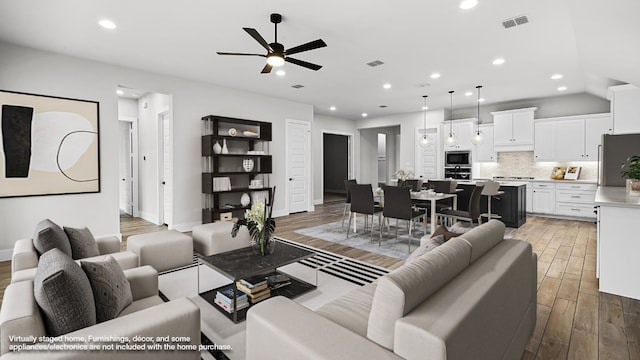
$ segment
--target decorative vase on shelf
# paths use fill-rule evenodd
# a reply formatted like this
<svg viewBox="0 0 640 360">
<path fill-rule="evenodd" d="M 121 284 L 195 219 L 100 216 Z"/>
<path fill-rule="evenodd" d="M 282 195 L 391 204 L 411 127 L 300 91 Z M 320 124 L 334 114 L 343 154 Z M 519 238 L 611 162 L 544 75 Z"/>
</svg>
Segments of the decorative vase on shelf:
<svg viewBox="0 0 640 360">
<path fill-rule="evenodd" d="M 213 152 L 216 154 L 220 154 L 222 152 L 222 148 L 217 140 L 213 146 Z"/>
<path fill-rule="evenodd" d="M 226 139 L 223 139 L 223 144 L 221 152 L 223 154 L 227 154 L 229 153 L 226 142 Z"/>
<path fill-rule="evenodd" d="M 636 196 L 640 196 L 640 179 L 626 179 L 626 186 L 627 192 L 629 195 Z"/>
<path fill-rule="evenodd" d="M 243 193 L 242 197 L 241 195 L 241 205 L 245 207 L 249 205 L 251 201 L 250 195 L 246 193 Z"/>
<path fill-rule="evenodd" d="M 243 162 L 243 168 L 245 172 L 250 172 L 252 171 L 254 167 L 254 163 L 253 159 L 244 159 Z"/>
</svg>

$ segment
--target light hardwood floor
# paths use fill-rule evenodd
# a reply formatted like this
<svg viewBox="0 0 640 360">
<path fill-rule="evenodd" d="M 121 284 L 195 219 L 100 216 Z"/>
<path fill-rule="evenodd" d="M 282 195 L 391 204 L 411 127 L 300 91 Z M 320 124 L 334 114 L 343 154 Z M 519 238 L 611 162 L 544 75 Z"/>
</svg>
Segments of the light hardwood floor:
<svg viewBox="0 0 640 360">
<path fill-rule="evenodd" d="M 538 257 L 538 302 L 536 327 L 522 359 L 619 359 L 640 360 L 640 301 L 598 292 L 598 282 L 595 276 L 596 266 L 596 229 L 593 223 L 529 216 L 525 225 L 508 233 L 514 237 L 530 242 Z M 294 214 L 277 219 L 276 235 L 295 241 L 370 263 L 392 269 L 402 265 L 401 260 L 356 249 L 298 234 L 295 230 L 341 220 L 344 206 L 340 202 L 317 206 L 315 212 Z M 165 226 L 158 226 L 130 217 L 121 217 L 122 247 L 126 248 L 126 238 L 134 234 L 165 230 Z M 10 280 L 10 262 L 1 262 L 0 267 L 0 297 Z"/>
</svg>

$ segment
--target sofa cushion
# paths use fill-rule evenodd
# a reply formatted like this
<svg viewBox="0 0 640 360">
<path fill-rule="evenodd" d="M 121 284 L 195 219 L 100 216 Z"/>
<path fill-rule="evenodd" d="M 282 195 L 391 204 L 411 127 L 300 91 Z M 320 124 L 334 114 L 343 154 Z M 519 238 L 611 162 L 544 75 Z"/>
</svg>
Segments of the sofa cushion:
<svg viewBox="0 0 640 360">
<path fill-rule="evenodd" d="M 132 303 L 132 294 L 129 283 L 118 263 L 111 255 L 105 255 L 102 260 L 85 261 L 81 261 L 81 266 L 88 278 L 92 289 L 95 302 L 96 312 L 96 319 L 98 323 L 112 319 L 118 316 L 124 308 Z"/>
<path fill-rule="evenodd" d="M 68 237 L 67 236 L 63 229 L 49 219 L 46 219 L 39 222 L 36 226 L 35 233 L 33 237 L 33 244 L 39 255 L 46 253 L 49 249 L 57 248 L 67 255 L 72 257 L 72 252 Z"/>
<path fill-rule="evenodd" d="M 445 242 L 444 235 L 438 235 L 425 240 L 421 240 L 421 243 L 419 247 L 411 253 L 405 261 L 405 265 L 413 261 L 419 257 L 433 250 Z"/>
<path fill-rule="evenodd" d="M 458 238 L 454 238 L 432 251 L 380 278 L 374 296 L 367 331 L 367 337 L 371 340 L 388 349 L 393 351 L 394 341 L 394 332 L 395 322 L 425 300 L 468 266 L 471 252 L 470 246 L 464 241 Z"/>
<path fill-rule="evenodd" d="M 366 337 L 368 321 L 374 294 L 377 283 L 371 283 L 356 289 L 339 298 L 324 305 L 315 312 L 330 320 L 358 334 L 363 337 Z"/>
<path fill-rule="evenodd" d="M 58 336 L 79 329 L 96 324 L 95 302 L 89 281 L 83 270 L 67 255 L 56 247 L 43 254 L 40 258 L 34 281 L 34 296 L 42 312 L 48 336 Z"/>
<path fill-rule="evenodd" d="M 469 243 L 471 247 L 471 255 L 470 262 L 471 264 L 493 247 L 504 239 L 505 229 L 505 225 L 500 221 L 495 219 L 472 229 L 459 237 Z"/>
<path fill-rule="evenodd" d="M 64 231 L 68 237 L 72 252 L 72 259 L 82 259 L 100 255 L 97 243 L 94 237 L 88 228 L 79 228 L 63 227 Z"/>
</svg>

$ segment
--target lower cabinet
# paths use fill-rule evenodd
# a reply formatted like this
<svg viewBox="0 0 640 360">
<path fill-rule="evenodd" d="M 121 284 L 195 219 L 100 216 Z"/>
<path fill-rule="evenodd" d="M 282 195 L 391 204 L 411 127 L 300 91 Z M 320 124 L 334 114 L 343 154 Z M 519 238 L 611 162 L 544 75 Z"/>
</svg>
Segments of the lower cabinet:
<svg viewBox="0 0 640 360">
<path fill-rule="evenodd" d="M 555 210 L 555 183 L 533 183 L 532 190 L 532 213 L 549 214 L 554 214 Z"/>
<path fill-rule="evenodd" d="M 518 228 L 526 222 L 526 187 L 524 184 L 519 186 L 502 185 L 499 190 L 505 193 L 491 198 L 492 214 L 496 214 L 501 216 L 500 220 L 508 227 L 514 228 Z M 467 184 L 459 184 L 458 187 L 464 190 L 458 194 L 458 209 L 468 211 L 470 197 L 475 185 Z M 487 213 L 488 209 L 488 196 L 481 196 L 480 207 L 481 213 Z M 486 221 L 486 216 L 483 220 Z"/>
<path fill-rule="evenodd" d="M 595 218 L 594 207 L 596 184 L 552 182 L 534 182 L 532 188 L 532 213 L 575 217 L 584 218 Z"/>
</svg>

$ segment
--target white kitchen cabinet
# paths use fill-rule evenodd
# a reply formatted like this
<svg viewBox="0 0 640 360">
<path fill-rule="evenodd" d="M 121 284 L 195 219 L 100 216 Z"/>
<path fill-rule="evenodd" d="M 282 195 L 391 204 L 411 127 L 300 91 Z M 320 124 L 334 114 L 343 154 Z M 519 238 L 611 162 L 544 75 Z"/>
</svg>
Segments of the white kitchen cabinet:
<svg viewBox="0 0 640 360">
<path fill-rule="evenodd" d="M 485 138 L 482 144 L 475 145 L 473 154 L 472 155 L 472 161 L 477 162 L 497 162 L 497 154 L 494 149 L 494 134 L 493 130 L 494 128 L 492 124 L 481 124 L 479 128 L 485 134 Z M 475 135 L 475 128 L 473 133 Z"/>
<path fill-rule="evenodd" d="M 555 183 L 544 183 L 534 182 L 532 190 L 532 212 L 536 213 L 545 214 L 555 214 Z"/>
<path fill-rule="evenodd" d="M 555 156 L 554 155 L 555 161 L 567 161 L 578 160 L 584 158 L 584 139 L 585 129 L 584 120 L 580 119 L 575 119 L 573 120 L 564 120 L 556 121 Z"/>
<path fill-rule="evenodd" d="M 610 101 L 612 120 L 613 118 L 613 134 L 621 134 L 640 133 L 640 87 L 629 84 L 609 87 L 607 97 Z"/>
<path fill-rule="evenodd" d="M 598 149 L 601 143 L 603 134 L 613 134 L 613 118 L 608 114 L 599 114 L 603 116 L 596 116 L 593 118 L 585 120 L 585 155 L 584 159 L 590 161 L 598 161 Z"/>
<path fill-rule="evenodd" d="M 454 149 L 459 150 L 470 150 L 474 147 L 471 141 L 475 128 L 473 119 L 466 119 L 464 120 L 453 120 L 450 124 L 450 121 L 445 121 L 442 126 L 443 142 L 445 151 Z M 454 134 L 457 140 L 456 145 L 452 146 L 448 146 L 446 140 L 448 138 L 450 131 Z"/>
<path fill-rule="evenodd" d="M 543 121 L 535 120 L 535 126 L 534 159 L 536 161 L 555 161 L 556 124 L 554 121 Z"/>
<path fill-rule="evenodd" d="M 492 112 L 494 123 L 494 146 L 496 151 L 528 151 L 533 150 L 534 142 L 534 111 L 538 108 L 531 108 L 519 109 L 504 111 Z"/>
<path fill-rule="evenodd" d="M 555 193 L 556 205 L 555 214 L 559 215 L 579 217 L 590 218 L 595 218 L 594 207 L 597 184 L 569 183 L 558 183 L 555 187 Z"/>
</svg>

